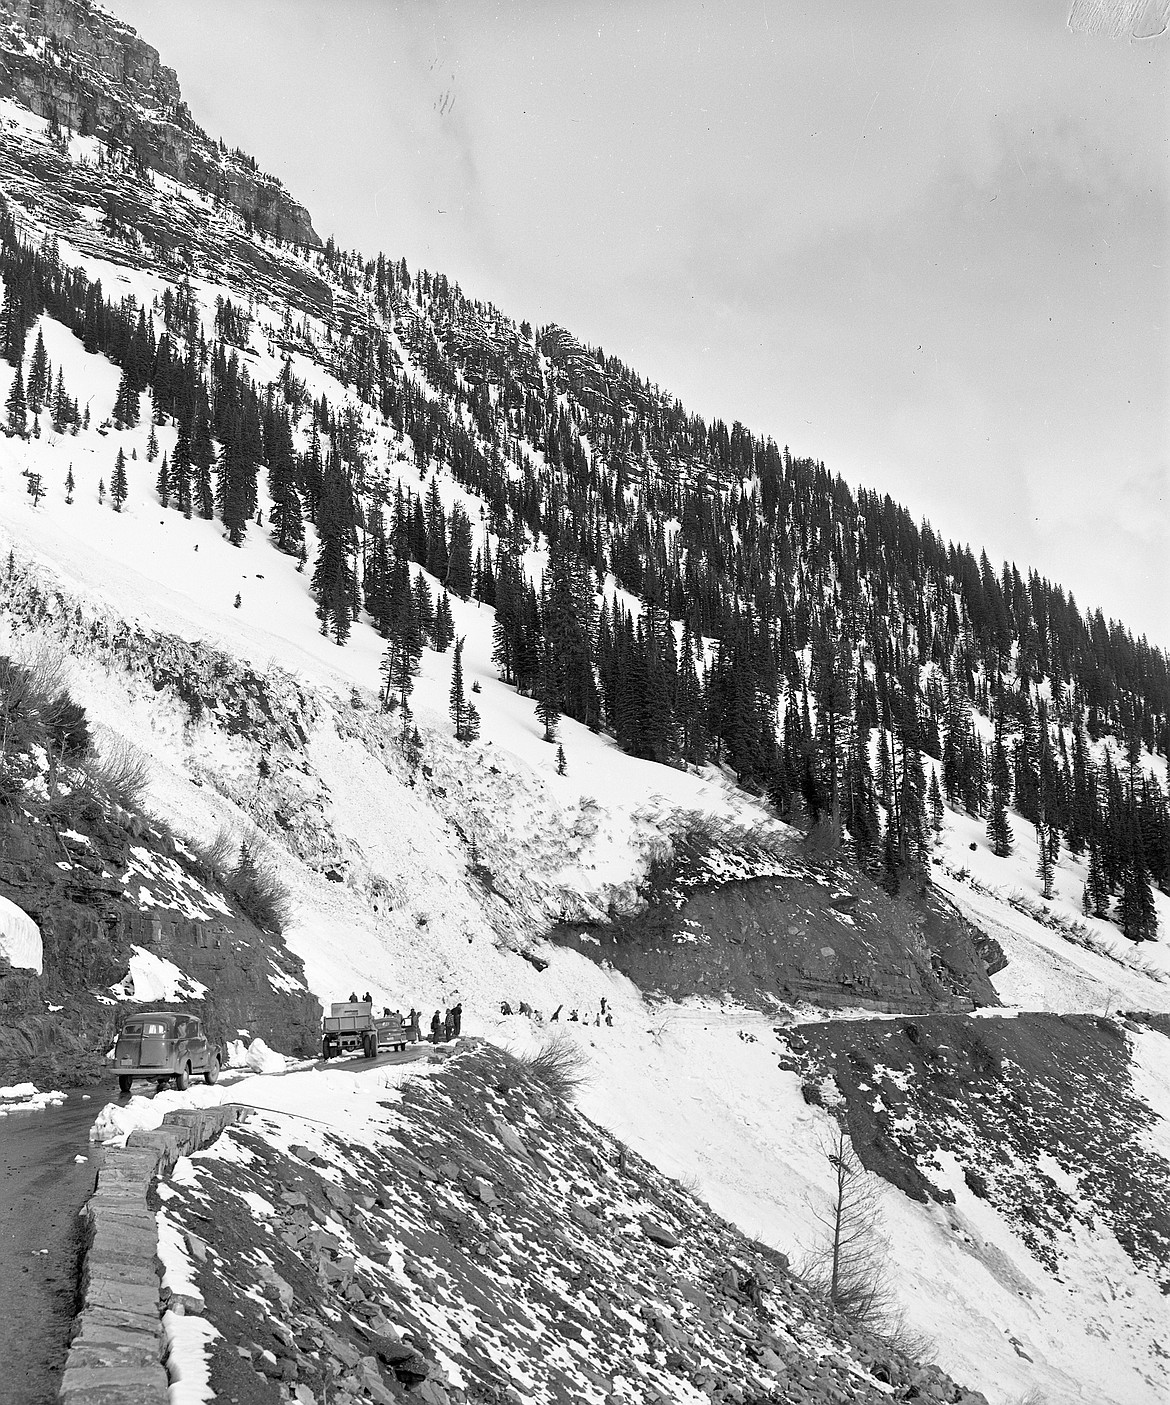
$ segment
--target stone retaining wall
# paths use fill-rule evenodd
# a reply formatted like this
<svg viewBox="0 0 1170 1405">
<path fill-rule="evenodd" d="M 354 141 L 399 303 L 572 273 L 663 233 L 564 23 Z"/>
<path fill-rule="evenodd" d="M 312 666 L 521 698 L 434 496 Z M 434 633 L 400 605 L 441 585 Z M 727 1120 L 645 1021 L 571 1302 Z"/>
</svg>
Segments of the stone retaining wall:
<svg viewBox="0 0 1170 1405">
<path fill-rule="evenodd" d="M 156 1213 L 148 1207 L 148 1192 L 156 1174 L 170 1170 L 179 1158 L 212 1143 L 224 1129 L 248 1115 L 249 1108 L 226 1106 L 168 1112 L 160 1128 L 132 1132 L 125 1147 L 102 1148 L 95 1191 L 84 1208 L 87 1246 L 81 1273 L 81 1306 L 59 1393 L 62 1405 L 167 1405 L 169 1381 L 163 1358 Z"/>
</svg>

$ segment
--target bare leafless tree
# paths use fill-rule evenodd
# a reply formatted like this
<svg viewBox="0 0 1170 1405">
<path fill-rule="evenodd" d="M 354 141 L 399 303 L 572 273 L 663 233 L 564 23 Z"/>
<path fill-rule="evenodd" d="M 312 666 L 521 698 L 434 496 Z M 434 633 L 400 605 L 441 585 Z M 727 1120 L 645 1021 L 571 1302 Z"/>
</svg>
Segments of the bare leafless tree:
<svg viewBox="0 0 1170 1405">
<path fill-rule="evenodd" d="M 811 1205 L 813 1215 L 827 1236 L 814 1255 L 804 1274 L 811 1287 L 822 1292 L 838 1311 L 876 1332 L 886 1331 L 894 1317 L 895 1302 L 885 1267 L 889 1247 L 882 1228 L 878 1181 L 863 1168 L 843 1127 L 837 1124 L 822 1137 L 819 1145 L 832 1177 L 829 1207 Z"/>
</svg>

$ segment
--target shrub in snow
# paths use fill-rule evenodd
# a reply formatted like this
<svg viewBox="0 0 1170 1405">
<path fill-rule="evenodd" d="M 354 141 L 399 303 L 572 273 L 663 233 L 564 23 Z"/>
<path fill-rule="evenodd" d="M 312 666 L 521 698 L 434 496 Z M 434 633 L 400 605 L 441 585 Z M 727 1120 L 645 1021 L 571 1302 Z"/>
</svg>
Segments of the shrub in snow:
<svg viewBox="0 0 1170 1405">
<path fill-rule="evenodd" d="M 566 1033 L 553 1038 L 534 1054 L 511 1055 L 510 1060 L 519 1080 L 535 1086 L 558 1101 L 571 1102 L 580 1086 L 585 1082 L 588 1058 L 578 1044 Z"/>
<path fill-rule="evenodd" d="M 140 810 L 143 806 L 149 781 L 149 765 L 144 755 L 127 739 L 104 729 L 98 743 L 97 754 L 89 759 L 85 768 L 88 791 L 101 796 L 126 811 Z"/>
</svg>

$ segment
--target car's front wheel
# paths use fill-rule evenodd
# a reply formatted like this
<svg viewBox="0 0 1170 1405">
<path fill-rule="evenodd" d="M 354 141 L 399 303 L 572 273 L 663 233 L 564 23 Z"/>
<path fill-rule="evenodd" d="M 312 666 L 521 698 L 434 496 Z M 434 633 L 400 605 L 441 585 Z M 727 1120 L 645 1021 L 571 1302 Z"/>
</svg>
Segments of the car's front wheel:
<svg viewBox="0 0 1170 1405">
<path fill-rule="evenodd" d="M 133 1080 L 131 1076 L 123 1075 L 119 1077 L 119 1088 L 121 1096 L 129 1096 L 131 1092 Z"/>
<path fill-rule="evenodd" d="M 218 1056 L 213 1056 L 205 1072 L 204 1076 L 206 1084 L 211 1085 L 217 1081 L 220 1071 L 220 1061 Z"/>
<path fill-rule="evenodd" d="M 183 1091 L 187 1089 L 190 1082 L 191 1068 L 189 1063 L 185 1063 L 175 1076 L 174 1080 L 176 1089 Z"/>
</svg>

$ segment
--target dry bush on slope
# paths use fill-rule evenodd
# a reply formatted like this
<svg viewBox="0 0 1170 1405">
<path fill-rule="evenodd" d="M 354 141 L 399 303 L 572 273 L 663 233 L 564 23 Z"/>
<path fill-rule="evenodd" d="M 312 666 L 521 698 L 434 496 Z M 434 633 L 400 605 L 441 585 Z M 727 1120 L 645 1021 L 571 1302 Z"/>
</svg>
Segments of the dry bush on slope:
<svg viewBox="0 0 1170 1405">
<path fill-rule="evenodd" d="M 553 1036 L 538 1052 L 519 1054 L 509 1050 L 505 1053 L 507 1072 L 505 1081 L 513 1086 L 524 1085 L 534 1086 L 558 1101 L 569 1103 L 574 1100 L 578 1088 L 587 1080 L 588 1057 L 571 1037 L 565 1034 Z"/>
<path fill-rule="evenodd" d="M 89 793 L 97 795 L 128 811 L 139 811 L 143 808 L 149 786 L 150 772 L 148 759 L 127 739 L 103 727 L 99 735 L 96 747 L 84 762 L 82 788 Z"/>
<path fill-rule="evenodd" d="M 210 840 L 184 839 L 183 846 L 192 857 L 199 872 L 234 898 L 243 912 L 260 928 L 281 934 L 292 919 L 294 908 L 291 894 L 280 873 L 277 858 L 259 830 L 251 829 L 241 838 L 229 825 L 221 824 Z"/>
</svg>

